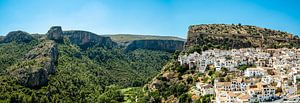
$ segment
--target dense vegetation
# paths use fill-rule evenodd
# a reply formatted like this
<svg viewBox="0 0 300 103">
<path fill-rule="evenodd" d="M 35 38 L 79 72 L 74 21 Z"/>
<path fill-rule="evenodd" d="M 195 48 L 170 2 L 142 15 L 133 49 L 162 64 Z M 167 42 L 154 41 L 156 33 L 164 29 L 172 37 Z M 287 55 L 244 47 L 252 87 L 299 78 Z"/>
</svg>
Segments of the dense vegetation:
<svg viewBox="0 0 300 103">
<path fill-rule="evenodd" d="M 208 48 L 229 49 L 248 48 L 284 48 L 282 47 L 291 48 L 300 48 L 300 39 L 298 36 L 285 32 L 263 28 L 247 25 L 240 25 L 242 24 L 237 25 L 231 24 L 233 25 L 225 24 L 204 24 L 202 25 L 193 25 L 189 27 L 188 36 L 186 44 L 187 50 L 189 50 L 193 48 L 199 48 L 203 50 L 207 49 Z"/>
<path fill-rule="evenodd" d="M 8 43 L 4 43 L 0 44 L 0 65 L 1 63 L 0 70 L 0 75 L 4 75 L 3 74 L 6 70 L 8 67 L 17 62 L 20 61 L 20 57 L 21 59 L 24 55 L 26 53 L 30 50 L 36 45 L 38 44 L 38 41 L 32 41 L 34 42 L 26 43 L 18 43 L 14 42 Z"/>
<path fill-rule="evenodd" d="M 185 103 L 189 102 L 204 103 L 210 102 L 214 97 L 211 95 L 200 96 L 195 98 L 193 94 L 190 93 L 196 82 L 203 81 L 206 83 L 212 84 L 215 79 L 222 81 L 230 81 L 230 78 L 238 75 L 234 73 L 228 73 L 228 69 L 222 67 L 221 72 L 216 71 L 214 67 L 208 67 L 206 73 L 197 73 L 196 68 L 190 68 L 186 65 L 181 66 L 175 61 L 180 53 L 178 50 L 173 55 L 169 52 L 155 50 L 139 49 L 126 50 L 126 45 L 110 46 L 105 46 L 105 41 L 114 44 L 109 38 L 93 40 L 88 38 L 101 38 L 95 34 L 81 32 L 73 37 L 74 32 L 69 32 L 69 37 L 56 34 L 64 32 L 58 32 L 54 31 L 52 37 L 59 37 L 59 40 L 64 40 L 57 42 L 56 38 L 49 39 L 42 35 L 37 34 L 27 42 L 23 42 L 24 39 L 20 39 L 20 42 L 15 42 L 20 38 L 13 38 L 6 42 L 0 43 L 0 98 L 0 102 L 46 103 L 49 102 L 89 102 L 112 103 L 125 102 L 129 103 L 136 102 L 140 103 L 151 102 L 176 102 Z M 270 45 L 263 47 L 295 47 L 299 46 L 299 41 L 298 37 L 294 37 L 287 33 L 248 26 L 234 25 L 211 25 L 213 26 L 200 25 L 201 30 L 197 26 L 190 27 L 187 45 L 185 53 L 191 53 L 196 51 L 201 53 L 201 51 L 215 48 L 224 49 L 228 49 L 246 47 L 259 47 L 258 39 L 252 39 L 263 33 L 271 33 L 264 36 L 269 36 L 264 43 L 275 42 Z M 59 56 L 57 61 L 55 73 L 50 75 L 46 84 L 33 88 L 23 86 L 11 75 L 9 70 L 16 65 L 22 67 L 21 70 L 31 67 L 32 61 L 24 61 L 24 58 L 28 52 L 42 43 L 44 39 L 56 41 Z M 144 38 L 144 36 L 122 36 L 118 35 L 113 37 L 116 42 L 125 42 L 140 39 L 152 39 L 157 37 Z M 254 37 L 251 39 L 236 38 L 233 34 L 232 36 L 224 35 L 220 37 L 219 33 L 236 34 L 245 34 L 253 33 Z M 285 41 L 273 39 L 272 33 L 277 37 L 289 36 Z M 207 31 L 218 34 L 209 36 L 197 35 Z M 254 65 L 243 65 L 237 68 L 244 71 L 246 67 L 251 67 Z M 285 42 L 290 39 L 293 42 Z M 25 35 L 29 37 L 27 32 Z M 80 45 L 86 43 L 88 45 Z M 42 67 L 42 64 L 37 67 Z"/>
<path fill-rule="evenodd" d="M 191 92 L 192 88 L 194 88 L 196 82 L 200 82 L 199 81 L 200 78 L 207 82 L 208 83 L 212 83 L 215 78 L 230 76 L 229 75 L 222 73 L 218 72 L 213 68 L 210 67 L 206 69 L 209 72 L 203 73 L 197 73 L 197 72 L 196 68 L 189 68 L 188 65 L 182 65 L 184 66 L 179 65 L 176 61 L 172 60 L 168 63 L 168 64 L 164 66 L 163 72 L 156 76 L 150 83 L 145 86 L 144 91 L 144 95 L 137 95 L 137 101 L 142 101 L 155 102 L 153 103 L 160 102 L 164 102 L 171 103 L 175 102 L 184 103 L 190 103 L 194 101 L 194 102 L 199 103 L 208 103 L 214 98 L 212 95 L 208 95 L 202 96 L 195 98 L 191 98 L 194 96 Z M 226 70 L 226 68 L 225 67 L 222 71 Z"/>
<path fill-rule="evenodd" d="M 283 37 L 293 38 L 295 36 L 291 34 L 283 31 L 277 30 L 275 30 L 264 28 L 259 27 L 250 25 L 243 25 L 239 23 L 240 24 L 209 24 L 191 25 L 189 28 L 189 32 L 191 32 L 195 33 L 195 32 L 199 33 L 203 33 L 216 35 L 220 34 L 221 35 L 227 35 L 227 36 L 235 34 L 236 35 L 240 34 L 243 35 L 255 35 L 260 36 L 258 35 L 263 35 L 267 37 L 267 36 L 276 37 L 280 38 Z"/>
<path fill-rule="evenodd" d="M 141 87 L 157 74 L 161 68 L 171 57 L 171 53 L 160 51 L 155 51 L 140 49 L 128 52 L 124 52 L 124 48 L 119 47 L 111 48 L 92 46 L 85 50 L 82 49 L 77 45 L 70 43 L 68 39 L 65 39 L 65 42 L 58 44 L 59 55 L 58 62 L 55 74 L 50 75 L 48 83 L 44 86 L 37 88 L 30 88 L 20 85 L 12 76 L 7 73 L 7 69 L 13 65 L 22 62 L 20 58 L 24 57 L 26 53 L 39 43 L 36 40 L 29 43 L 17 43 L 13 42 L 0 44 L 0 61 L 1 65 L 0 70 L 0 102 L 22 102 L 26 103 L 37 102 L 111 102 L 120 102 L 125 101 L 125 96 L 123 93 L 122 88 L 131 87 Z"/>
</svg>

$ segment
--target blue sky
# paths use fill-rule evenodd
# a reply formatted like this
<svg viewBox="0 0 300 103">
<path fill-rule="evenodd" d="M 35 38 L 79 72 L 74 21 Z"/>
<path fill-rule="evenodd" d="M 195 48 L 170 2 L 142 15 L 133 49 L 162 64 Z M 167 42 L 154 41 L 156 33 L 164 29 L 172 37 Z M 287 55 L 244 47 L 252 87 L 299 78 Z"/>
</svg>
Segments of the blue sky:
<svg viewBox="0 0 300 103">
<path fill-rule="evenodd" d="M 238 23 L 263 27 L 280 30 L 299 35 L 300 33 L 300 0 L 0 0 L 0 35 L 6 35 L 9 31 L 18 30 L 22 30 L 31 33 L 46 33 L 49 28 L 53 25 L 60 25 L 65 30 L 84 30 L 93 32 L 99 34 L 115 34 L 119 33 L 136 34 L 163 35 L 176 36 L 185 38 L 187 31 L 189 25 L 198 24 L 202 24 L 223 23 L 227 24 Z"/>
</svg>

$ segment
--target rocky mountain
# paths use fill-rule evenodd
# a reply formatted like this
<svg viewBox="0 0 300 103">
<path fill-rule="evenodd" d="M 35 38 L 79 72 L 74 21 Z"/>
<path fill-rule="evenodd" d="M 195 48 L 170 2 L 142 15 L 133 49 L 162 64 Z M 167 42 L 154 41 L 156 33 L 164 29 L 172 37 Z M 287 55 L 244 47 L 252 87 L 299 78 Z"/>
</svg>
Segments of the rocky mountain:
<svg viewBox="0 0 300 103">
<path fill-rule="evenodd" d="M 21 62 L 15 64 L 11 66 L 9 72 L 10 72 L 12 77 L 16 78 L 17 82 L 24 86 L 32 88 L 37 87 L 43 86 L 47 83 L 49 79 L 48 78 L 50 74 L 54 74 L 56 70 L 57 61 L 58 57 L 58 51 L 57 46 L 53 41 L 45 40 L 38 45 L 36 46 L 26 54 L 25 55 Z"/>
<path fill-rule="evenodd" d="M 195 51 L 201 53 L 202 50 L 218 48 L 219 49 L 250 48 L 248 47 L 261 48 L 280 48 L 284 47 L 293 48 L 300 48 L 300 39 L 296 36 L 292 34 L 285 32 L 252 26 L 246 25 L 233 25 L 223 24 L 202 24 L 200 25 L 194 25 L 190 26 L 188 32 L 187 41 L 185 45 L 185 50 L 181 53 L 191 53 Z M 195 68 L 189 68 L 188 66 L 184 66 L 179 65 L 175 58 L 169 61 L 169 63 L 165 65 L 161 72 L 148 83 L 144 87 L 144 95 L 139 98 L 140 100 L 144 100 L 152 102 L 175 103 L 187 103 L 196 102 L 191 100 L 195 98 L 193 98 L 190 92 L 191 89 L 199 79 L 206 79 L 211 76 L 215 76 L 215 74 L 211 74 L 211 70 L 208 70 L 208 72 L 200 74 Z M 209 102 L 211 97 L 206 97 L 204 96 L 197 100 L 197 102 Z M 220 75 L 226 75 L 225 73 Z M 205 78 L 201 77 L 205 76 Z"/>
<path fill-rule="evenodd" d="M 98 35 L 97 34 L 86 31 L 77 30 L 65 31 L 59 26 L 53 26 L 46 34 L 31 34 L 21 31 L 16 31 L 8 33 L 0 42 L 0 95 L 0 102 L 75 102 L 101 102 L 107 100 L 118 100 L 120 103 L 124 99 L 106 99 L 109 98 L 123 98 L 119 91 L 111 89 L 111 85 L 122 88 L 131 87 L 141 87 L 157 74 L 160 70 L 172 57 L 172 53 L 176 50 L 181 50 L 183 45 L 183 41 L 166 40 L 162 39 L 158 41 L 154 40 L 141 41 L 137 40 L 132 41 L 134 45 L 125 46 L 113 41 L 110 37 Z M 117 97 L 112 96 L 106 92 L 113 92 Z M 143 43 L 140 45 L 136 43 Z"/>
<path fill-rule="evenodd" d="M 203 24 L 199 25 L 193 25 L 189 27 L 186 45 L 184 45 L 188 48 L 193 46 L 201 48 L 205 48 L 210 47 L 225 49 L 240 48 L 253 47 L 268 48 L 295 47 L 299 47 L 300 39 L 296 36 L 289 33 L 276 30 L 247 25 L 221 24 Z M 201 46 L 203 47 L 198 47 Z"/>
<path fill-rule="evenodd" d="M 63 32 L 61 27 L 59 26 L 52 26 L 48 32 L 47 31 L 47 35 L 46 33 L 48 39 L 53 40 L 57 42 L 62 42 L 63 40 Z"/>
<path fill-rule="evenodd" d="M 190 68 L 180 65 L 175 61 L 180 52 L 173 52 L 179 50 L 184 50 L 180 53 L 190 53 L 195 51 L 200 52 L 204 50 L 217 48 L 222 49 L 247 48 L 249 47 L 260 48 L 280 48 L 284 47 L 291 48 L 300 48 L 300 41 L 299 37 L 289 33 L 281 31 L 246 25 L 222 24 L 203 24 L 199 25 L 191 25 L 189 29 L 186 42 L 176 38 L 144 36 L 128 35 L 118 35 L 114 36 L 108 35 L 98 35 L 91 32 L 78 30 L 64 31 L 58 26 L 51 27 L 49 31 L 45 34 L 31 34 L 20 31 L 11 32 L 1 40 L 0 47 L 0 65 L 0 102 L 4 101 L 15 102 L 76 102 L 104 102 L 108 103 L 121 102 L 167 102 L 165 103 L 174 102 L 193 102 L 192 97 L 189 93 L 191 89 L 199 79 L 199 77 L 204 75 L 208 77 L 212 76 L 211 72 L 199 74 L 195 68 Z M 211 96 L 206 97 L 201 97 L 197 102 L 209 102 Z M 226 75 L 221 73 L 220 75 Z"/>
<path fill-rule="evenodd" d="M 74 30 L 75 31 L 65 31 L 64 30 L 63 35 L 69 39 L 71 43 L 75 44 L 81 47 L 81 48 L 85 48 L 85 49 L 91 46 L 99 46 L 104 47 L 111 48 L 117 45 L 116 43 L 111 40 L 111 38 L 102 36 L 92 33 L 91 32 Z"/>
</svg>

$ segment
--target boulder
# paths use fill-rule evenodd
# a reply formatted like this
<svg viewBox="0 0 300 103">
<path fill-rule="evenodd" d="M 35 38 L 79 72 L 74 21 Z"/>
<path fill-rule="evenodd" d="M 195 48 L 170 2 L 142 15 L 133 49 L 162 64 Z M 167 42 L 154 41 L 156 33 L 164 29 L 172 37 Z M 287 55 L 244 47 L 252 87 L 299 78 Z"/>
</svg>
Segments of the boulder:
<svg viewBox="0 0 300 103">
<path fill-rule="evenodd" d="M 57 42 L 62 42 L 63 40 L 63 32 L 61 27 L 59 26 L 53 26 L 49 29 L 51 30 L 48 30 L 47 34 L 46 34 L 48 39 L 53 40 Z"/>
</svg>

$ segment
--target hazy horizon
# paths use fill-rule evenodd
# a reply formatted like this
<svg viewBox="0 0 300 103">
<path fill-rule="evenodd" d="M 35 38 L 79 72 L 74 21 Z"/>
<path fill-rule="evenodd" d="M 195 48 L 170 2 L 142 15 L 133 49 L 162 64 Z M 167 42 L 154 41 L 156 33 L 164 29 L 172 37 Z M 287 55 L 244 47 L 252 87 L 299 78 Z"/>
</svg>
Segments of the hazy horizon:
<svg viewBox="0 0 300 103">
<path fill-rule="evenodd" d="M 100 35 L 103 34 L 135 34 L 150 35 L 173 36 L 184 38 L 186 38 L 187 29 L 189 25 L 202 24 L 236 24 L 240 23 L 244 25 L 251 25 L 278 30 L 285 31 L 296 35 L 300 35 L 300 17 L 298 5 L 300 2 L 296 0 L 287 0 L 283 1 L 277 0 L 268 1 L 254 0 L 229 0 L 225 1 L 213 0 L 192 0 L 188 1 L 174 0 L 125 0 L 66 0 L 62 1 L 58 0 L 47 1 L 29 0 L 9 0 L 5 1 L 0 1 L 0 13 L 5 15 L 0 16 L 0 35 L 6 35 L 9 31 L 22 30 L 31 33 L 46 33 L 51 26 L 57 25 L 62 26 L 63 30 L 83 30 L 92 32 Z"/>
</svg>

